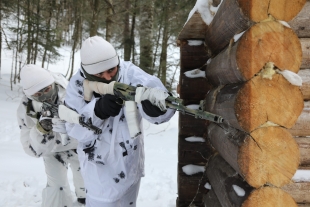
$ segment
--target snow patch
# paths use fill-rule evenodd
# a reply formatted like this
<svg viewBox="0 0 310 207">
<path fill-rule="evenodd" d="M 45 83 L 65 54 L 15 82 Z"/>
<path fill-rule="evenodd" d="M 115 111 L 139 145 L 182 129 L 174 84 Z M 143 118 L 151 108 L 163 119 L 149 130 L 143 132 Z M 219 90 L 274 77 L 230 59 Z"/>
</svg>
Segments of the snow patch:
<svg viewBox="0 0 310 207">
<path fill-rule="evenodd" d="M 199 69 L 195 69 L 190 71 L 184 72 L 184 73 L 186 77 L 191 78 L 197 78 L 201 77 L 205 78 L 205 71 L 203 71 Z"/>
<path fill-rule="evenodd" d="M 196 174 L 202 172 L 206 171 L 205 170 L 205 167 L 203 166 L 201 166 L 189 164 L 190 165 L 183 166 L 182 169 L 185 174 L 190 175 Z"/>
<path fill-rule="evenodd" d="M 211 190 L 211 185 L 207 182 L 204 186 L 205 188 Z"/>
<path fill-rule="evenodd" d="M 189 46 L 198 46 L 203 44 L 203 41 L 201 40 L 187 40 Z"/>
<path fill-rule="evenodd" d="M 278 22 L 285 26 L 286 27 L 291 28 L 291 26 L 285 21 L 278 20 Z"/>
<path fill-rule="evenodd" d="M 212 0 L 197 0 L 195 5 L 189 14 L 188 18 L 185 24 L 187 23 L 187 22 L 197 10 L 198 12 L 199 14 L 200 12 L 201 17 L 206 24 L 209 25 L 212 21 L 222 2 L 216 7 L 212 6 Z"/>
<path fill-rule="evenodd" d="M 295 174 L 292 179 L 295 182 L 310 182 L 310 170 L 297 170 Z"/>
<path fill-rule="evenodd" d="M 234 42 L 237 42 L 244 33 L 246 31 L 244 31 L 240 33 L 235 35 L 234 35 L 233 39 L 234 37 Z"/>
<path fill-rule="evenodd" d="M 285 78 L 293 85 L 298 86 L 302 86 L 302 81 L 301 77 L 297 74 L 291 71 L 287 70 L 282 70 L 284 71 L 277 70 L 277 73 L 282 74 L 284 77 Z"/>
<path fill-rule="evenodd" d="M 189 137 L 185 138 L 186 141 L 191 142 L 205 142 L 205 139 L 201 137 L 191 136 L 193 137 Z"/>
<path fill-rule="evenodd" d="M 236 193 L 239 197 L 243 197 L 245 194 L 244 188 L 243 190 L 241 187 L 240 187 L 236 185 L 232 185 L 233 188 Z"/>
</svg>

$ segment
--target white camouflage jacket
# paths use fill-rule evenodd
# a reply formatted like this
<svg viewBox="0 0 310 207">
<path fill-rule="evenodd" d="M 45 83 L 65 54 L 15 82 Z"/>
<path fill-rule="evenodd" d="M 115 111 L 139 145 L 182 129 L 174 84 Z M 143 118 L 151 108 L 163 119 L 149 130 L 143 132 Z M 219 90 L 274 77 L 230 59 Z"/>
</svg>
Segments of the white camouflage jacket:
<svg viewBox="0 0 310 207">
<path fill-rule="evenodd" d="M 77 140 L 67 137 L 66 144 L 62 145 L 64 136 L 57 132 L 51 132 L 47 134 L 44 134 L 38 130 L 36 126 L 38 119 L 31 116 L 27 115 L 27 106 L 29 99 L 25 94 L 21 100 L 21 101 L 17 110 L 17 119 L 20 129 L 20 140 L 22 144 L 24 151 L 29 155 L 35 157 L 39 157 L 47 155 L 53 153 L 57 152 L 61 152 L 77 148 Z M 58 95 L 58 102 L 61 103 L 63 102 L 65 94 L 65 89 L 68 83 L 68 82 L 61 74 L 57 73 L 51 73 L 55 80 L 56 86 L 59 90 Z M 32 108 L 31 113 L 34 114 L 41 111 L 42 103 L 32 100 L 31 105 Z"/>
<path fill-rule="evenodd" d="M 102 129 L 102 134 L 96 135 L 91 131 L 77 124 L 72 124 L 66 123 L 67 132 L 69 136 L 78 139 L 79 143 L 78 148 L 79 159 L 87 193 L 91 198 L 105 202 L 113 202 L 119 199 L 126 193 L 130 186 L 136 183 L 144 174 L 144 147 L 143 140 L 144 132 L 135 139 L 130 137 L 123 106 L 118 116 L 102 120 L 95 115 L 94 109 L 97 98 L 93 96 L 92 100 L 88 104 L 84 101 L 83 94 L 83 85 L 84 75 L 80 69 L 71 79 L 67 89 L 67 94 L 65 100 L 66 105 L 87 118 L 91 118 L 92 124 Z M 130 62 L 121 61 L 119 70 L 118 82 L 136 86 L 140 84 L 146 87 L 158 88 L 166 91 L 165 87 L 157 77 L 148 74 Z M 138 119 L 140 123 L 140 129 L 143 129 L 142 124 L 142 117 L 154 124 L 159 124 L 168 121 L 174 114 L 174 110 L 168 109 L 164 115 L 157 117 L 150 117 L 145 114 L 140 103 L 138 105 Z"/>
</svg>

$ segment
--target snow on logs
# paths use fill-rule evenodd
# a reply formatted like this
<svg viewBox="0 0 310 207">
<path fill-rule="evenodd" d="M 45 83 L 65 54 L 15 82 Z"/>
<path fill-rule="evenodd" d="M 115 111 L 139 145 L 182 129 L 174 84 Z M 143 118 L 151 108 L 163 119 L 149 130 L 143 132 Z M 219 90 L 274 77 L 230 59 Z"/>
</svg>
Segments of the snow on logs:
<svg viewBox="0 0 310 207">
<path fill-rule="evenodd" d="M 219 86 L 209 91 L 205 100 L 205 109 L 209 112 L 223 116 L 226 122 L 232 126 L 238 129 L 246 132 L 250 132 L 267 123 L 273 123 L 288 128 L 293 127 L 303 108 L 304 103 L 302 94 L 298 86 L 294 86 L 289 82 L 280 74 L 275 74 L 268 78 L 263 78 L 262 75 L 257 75 L 250 80 L 244 83 L 229 84 L 223 86 Z"/>
<path fill-rule="evenodd" d="M 208 165 L 206 171 L 207 175 L 210 180 L 211 186 L 218 199 L 212 198 L 216 203 L 220 203 L 222 207 L 240 206 L 245 207 L 261 207 L 265 206 L 280 207 L 297 207 L 297 205 L 292 197 L 288 193 L 283 190 L 279 188 L 274 187 L 266 186 L 256 189 L 248 185 L 238 174 L 220 155 L 216 154 L 209 160 Z M 205 197 L 205 205 L 210 198 L 214 196 L 211 190 Z M 207 196 L 210 192 L 212 194 Z"/>
<path fill-rule="evenodd" d="M 218 10 L 212 21 L 207 28 L 205 42 L 212 56 L 216 56 L 219 52 L 227 46 L 232 38 L 236 35 L 246 30 L 255 24 L 255 23 L 263 21 L 269 18 L 274 19 L 282 20 L 287 22 L 293 19 L 302 9 L 306 2 L 306 0 L 223 0 L 223 1 Z"/>
<path fill-rule="evenodd" d="M 293 30 L 276 21 L 268 21 L 256 24 L 246 31 L 236 43 L 232 43 L 224 50 L 210 61 L 206 69 L 206 78 L 214 85 L 220 85 L 239 82 L 248 80 L 252 78 L 264 67 L 267 62 L 273 62 L 274 66 L 280 70 L 284 70 L 286 69 L 296 73 L 299 71 L 302 58 L 302 51 L 300 42 Z"/>
</svg>

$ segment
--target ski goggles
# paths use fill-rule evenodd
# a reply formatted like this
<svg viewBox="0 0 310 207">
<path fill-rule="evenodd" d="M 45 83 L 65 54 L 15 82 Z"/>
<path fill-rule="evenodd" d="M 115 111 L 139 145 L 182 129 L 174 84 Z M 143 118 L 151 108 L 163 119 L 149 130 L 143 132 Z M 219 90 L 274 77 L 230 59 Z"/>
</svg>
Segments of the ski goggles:
<svg viewBox="0 0 310 207">
<path fill-rule="evenodd" d="M 52 88 L 52 85 L 50 85 L 40 90 L 31 96 L 35 97 L 39 97 L 50 92 Z"/>
</svg>

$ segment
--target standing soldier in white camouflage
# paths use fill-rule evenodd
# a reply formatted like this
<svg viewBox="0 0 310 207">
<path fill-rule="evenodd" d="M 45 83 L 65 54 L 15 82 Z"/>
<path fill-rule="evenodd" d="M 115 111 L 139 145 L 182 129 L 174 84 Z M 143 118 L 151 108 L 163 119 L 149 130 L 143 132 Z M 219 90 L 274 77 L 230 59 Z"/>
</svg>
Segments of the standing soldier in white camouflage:
<svg viewBox="0 0 310 207">
<path fill-rule="evenodd" d="M 142 118 L 152 123 L 157 124 L 169 121 L 175 111 L 171 109 L 166 109 L 162 110 L 150 99 L 143 100 L 135 105 L 134 101 L 130 110 L 136 110 L 136 116 L 130 117 L 126 112 L 130 105 L 123 106 L 119 98 L 111 94 L 105 94 L 91 93 L 89 101 L 84 100 L 85 84 L 85 80 L 92 81 L 93 91 L 99 87 L 100 83 L 110 83 L 114 81 L 134 86 L 141 85 L 148 87 L 142 95 L 149 98 L 149 95 L 155 98 L 168 96 L 167 90 L 158 78 L 148 74 L 141 69 L 130 62 L 120 61 L 118 56 L 113 46 L 98 35 L 87 39 L 83 42 L 81 50 L 81 67 L 78 71 L 70 80 L 67 90 L 65 104 L 69 107 L 87 118 L 92 120 L 92 124 L 102 129 L 102 134 L 95 134 L 91 131 L 77 124 L 66 123 L 68 134 L 79 140 L 78 151 L 81 167 L 86 189 L 86 203 L 87 207 L 135 207 L 141 179 L 144 175 L 144 152 Z M 130 132 L 134 126 L 129 124 L 133 119 L 137 120 L 135 126 L 141 129 L 141 133 L 136 133 L 137 136 L 133 137 Z"/>
</svg>

